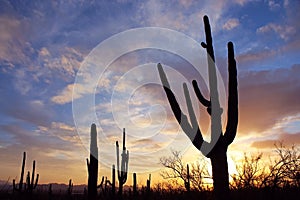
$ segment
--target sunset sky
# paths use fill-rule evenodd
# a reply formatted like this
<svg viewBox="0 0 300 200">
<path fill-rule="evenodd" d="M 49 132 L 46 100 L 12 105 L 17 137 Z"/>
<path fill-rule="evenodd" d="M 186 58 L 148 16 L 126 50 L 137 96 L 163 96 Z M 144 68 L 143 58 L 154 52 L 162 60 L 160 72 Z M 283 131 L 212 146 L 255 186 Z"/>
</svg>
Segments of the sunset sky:
<svg viewBox="0 0 300 200">
<path fill-rule="evenodd" d="M 98 133 L 98 141 L 100 169 L 99 176 L 110 176 L 110 166 L 116 163 L 115 148 L 115 140 L 121 141 L 123 128 L 126 128 L 127 135 L 126 142 L 130 154 L 129 163 L 129 185 L 132 171 L 140 174 L 139 184 L 146 184 L 146 174 L 152 173 L 155 181 L 159 181 L 162 167 L 159 163 L 159 157 L 171 155 L 171 149 L 181 151 L 185 162 L 193 163 L 204 157 L 192 145 L 175 120 L 159 80 L 156 63 L 162 63 L 181 106 L 186 111 L 182 87 L 183 82 L 191 83 L 193 79 L 198 80 L 205 96 L 209 95 L 205 82 L 186 57 L 199 61 L 202 69 L 207 68 L 204 48 L 199 55 L 196 47 L 190 47 L 188 41 L 201 42 L 205 39 L 202 17 L 207 14 L 211 23 L 217 67 L 220 73 L 219 82 L 225 90 L 220 100 L 226 112 L 227 64 L 227 41 L 234 42 L 238 72 L 239 106 L 239 121 L 237 135 L 228 152 L 230 172 L 234 172 L 233 160 L 239 160 L 245 152 L 264 152 L 266 160 L 272 152 L 276 141 L 282 141 L 287 145 L 300 145 L 300 11 L 300 2 L 296 0 L 273 1 L 269 0 L 196 1 L 190 0 L 168 1 L 129 1 L 125 0 L 111 1 L 86 1 L 82 0 L 56 1 L 12 1 L 0 0 L 0 161 L 0 180 L 19 178 L 22 152 L 27 151 L 26 169 L 31 170 L 33 159 L 37 161 L 37 171 L 40 175 L 40 183 L 58 182 L 66 183 L 71 177 L 75 185 L 87 183 L 86 159 L 89 155 L 89 139 L 90 125 L 96 122 Z M 209 141 L 209 116 L 201 105 L 194 101 L 195 110 L 199 107 L 198 118 L 205 139 Z M 137 37 L 135 30 L 144 30 L 142 37 Z M 114 60 L 104 65 L 104 60 L 115 56 Z M 124 49 L 129 49 L 122 54 L 116 53 Z M 222 123 L 227 124 L 225 114 Z M 150 48 L 157 45 L 164 48 Z M 189 84 L 190 92 L 194 96 L 192 89 Z M 173 33 L 179 37 L 172 38 Z M 183 51 L 181 55 L 174 53 Z M 124 39 L 119 41 L 125 35 Z"/>
</svg>

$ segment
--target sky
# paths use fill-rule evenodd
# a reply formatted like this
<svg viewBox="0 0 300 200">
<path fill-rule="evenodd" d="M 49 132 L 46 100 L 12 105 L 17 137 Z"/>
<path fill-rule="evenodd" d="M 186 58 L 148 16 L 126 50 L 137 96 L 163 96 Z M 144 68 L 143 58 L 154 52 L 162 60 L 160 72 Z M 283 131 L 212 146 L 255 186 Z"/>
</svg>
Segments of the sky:
<svg viewBox="0 0 300 200">
<path fill-rule="evenodd" d="M 152 173 L 154 180 L 159 181 L 162 167 L 159 163 L 160 157 L 171 155 L 172 150 L 181 151 L 185 162 L 192 163 L 201 160 L 204 156 L 195 149 L 175 120 L 159 80 L 156 64 L 162 63 L 181 107 L 186 111 L 182 87 L 183 82 L 190 84 L 194 78 L 198 81 L 206 98 L 209 94 L 206 83 L 205 68 L 206 70 L 205 50 L 198 45 L 205 39 L 202 17 L 207 14 L 211 24 L 221 92 L 220 99 L 222 107 L 226 112 L 227 86 L 227 41 L 234 42 L 238 73 L 239 107 L 239 121 L 237 135 L 228 152 L 229 172 L 234 172 L 234 161 L 242 157 L 245 152 L 272 154 L 275 143 L 281 141 L 287 146 L 300 144 L 300 79 L 300 33 L 299 14 L 300 2 L 296 0 L 273 1 L 269 0 L 196 1 L 190 0 L 166 1 L 129 1 L 125 0 L 111 1 L 17 1 L 0 0 L 0 160 L 0 180 L 19 179 L 20 168 L 23 150 L 27 152 L 26 170 L 31 170 L 32 160 L 36 160 L 37 171 L 40 175 L 40 183 L 66 183 L 71 177 L 75 185 L 87 183 L 86 159 L 89 155 L 89 133 L 92 122 L 97 125 L 100 169 L 99 176 L 110 176 L 110 166 L 116 163 L 115 141 L 122 141 L 122 129 L 126 127 L 126 146 L 130 153 L 129 164 L 129 184 L 131 180 L 131 172 L 137 172 L 140 177 L 138 183 L 145 184 L 148 173 Z M 196 101 L 190 85 L 188 84 L 204 138 L 209 141 L 209 117 L 204 108 Z M 227 116 L 223 115 L 222 122 L 225 128 Z"/>
</svg>

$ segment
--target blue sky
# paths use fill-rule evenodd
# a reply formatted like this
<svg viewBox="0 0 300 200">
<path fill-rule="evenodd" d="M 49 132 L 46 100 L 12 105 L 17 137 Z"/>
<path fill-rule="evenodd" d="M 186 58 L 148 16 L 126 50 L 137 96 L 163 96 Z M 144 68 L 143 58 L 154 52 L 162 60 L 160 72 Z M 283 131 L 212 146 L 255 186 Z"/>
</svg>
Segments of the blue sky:
<svg viewBox="0 0 300 200">
<path fill-rule="evenodd" d="M 211 24 L 217 63 L 226 89 L 227 71 L 227 54 L 226 45 L 229 40 L 234 42 L 239 74 L 239 99 L 240 117 L 237 138 L 230 148 L 230 155 L 237 157 L 244 154 L 245 146 L 252 152 L 271 152 L 275 141 L 283 141 L 288 145 L 300 143 L 300 112 L 299 95 L 300 83 L 299 78 L 300 66 L 299 1 L 238 0 L 228 1 L 196 1 L 190 0 L 168 1 L 74 1 L 9 1 L 1 0 L 0 6 L 0 157 L 3 163 L 0 167 L 0 179 L 15 178 L 18 173 L 22 152 L 27 150 L 29 160 L 36 159 L 42 182 L 66 182 L 71 178 L 78 183 L 86 183 L 86 172 L 85 159 L 89 154 L 86 149 L 89 133 L 90 122 L 82 117 L 82 126 L 75 126 L 72 105 L 72 93 L 75 86 L 82 93 L 74 99 L 81 99 L 90 94 L 95 94 L 95 107 L 90 111 L 96 113 L 99 136 L 99 151 L 102 162 L 100 176 L 109 172 L 109 166 L 114 163 L 114 142 L 121 139 L 122 127 L 119 122 L 129 119 L 134 124 L 129 127 L 128 148 L 131 153 L 130 166 L 132 171 L 142 172 L 152 170 L 159 172 L 159 156 L 168 155 L 171 148 L 185 151 L 184 158 L 189 162 L 196 160 L 202 155 L 191 147 L 188 140 L 175 121 L 161 87 L 155 84 L 137 84 L 140 77 L 156 79 L 155 70 L 134 71 L 136 66 L 144 66 L 150 68 L 155 63 L 161 62 L 175 70 L 169 72 L 179 85 L 175 90 L 178 97 L 182 97 L 181 80 L 198 79 L 188 62 L 184 59 L 169 52 L 152 49 L 145 49 L 129 52 L 117 59 L 108 67 L 98 83 L 96 91 L 88 85 L 81 87 L 75 84 L 77 73 L 97 45 L 114 35 L 133 28 L 154 27 L 165 28 L 183 33 L 200 43 L 204 38 L 202 17 L 208 14 Z M 207 132 L 209 119 L 205 114 L 201 114 L 200 119 L 203 132 Z M 123 103 L 128 111 L 115 117 L 113 112 L 120 113 Z M 111 45 L 111 50 L 120 48 L 122 43 Z M 203 83 L 205 96 L 209 94 Z M 186 53 L 197 58 L 194 52 Z M 53 169 L 57 175 L 53 178 Z M 201 107 L 201 113 L 205 113 Z"/>
</svg>

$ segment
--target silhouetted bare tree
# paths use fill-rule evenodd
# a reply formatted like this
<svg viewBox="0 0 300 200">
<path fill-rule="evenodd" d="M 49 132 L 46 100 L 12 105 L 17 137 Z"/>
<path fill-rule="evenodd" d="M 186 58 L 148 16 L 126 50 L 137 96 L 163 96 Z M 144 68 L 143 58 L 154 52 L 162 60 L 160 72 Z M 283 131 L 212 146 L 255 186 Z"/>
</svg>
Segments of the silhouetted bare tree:
<svg viewBox="0 0 300 200">
<path fill-rule="evenodd" d="M 263 188 L 272 188 L 272 189 L 288 187 L 300 187 L 300 154 L 299 149 L 294 146 L 289 148 L 285 146 L 281 143 L 275 145 L 275 158 L 270 158 L 269 162 L 263 161 L 261 153 L 256 155 L 249 156 L 245 152 L 243 160 L 239 162 L 241 163 L 236 165 L 237 174 L 232 175 L 233 181 L 231 184 L 232 188 L 236 189 Z"/>
<path fill-rule="evenodd" d="M 299 149 L 295 146 L 293 144 L 293 146 L 289 148 L 285 146 L 281 141 L 279 144 L 275 144 L 275 151 L 277 155 L 276 159 L 272 161 L 266 174 L 263 180 L 262 186 L 265 187 L 277 188 L 286 186 L 287 185 L 296 187 L 300 187 L 300 153 Z"/>
<path fill-rule="evenodd" d="M 175 181 L 179 179 L 180 180 L 185 183 L 184 185 L 187 191 L 189 191 L 189 187 L 187 183 L 190 183 L 191 188 L 195 190 L 202 191 L 204 187 L 203 188 L 205 178 L 211 178 L 208 171 L 207 167 L 207 163 L 204 159 L 200 162 L 193 163 L 191 166 L 191 169 L 188 176 L 188 173 L 187 166 L 182 160 L 182 156 L 181 156 L 179 151 L 171 150 L 172 155 L 168 157 L 164 157 L 160 158 L 160 162 L 164 167 L 168 168 L 168 169 L 161 172 L 161 176 L 165 179 L 175 179 Z M 181 183 L 175 182 L 179 185 Z"/>
<path fill-rule="evenodd" d="M 261 183 L 262 185 L 262 180 L 264 179 L 265 169 L 264 163 L 262 163 L 262 153 L 261 153 L 257 155 L 250 155 L 250 156 L 246 153 L 244 153 L 244 157 L 242 161 L 240 161 L 238 165 L 237 163 L 236 166 L 237 174 L 233 174 L 232 176 L 233 180 L 231 184 L 232 188 L 236 189 L 249 188 L 260 187 Z"/>
</svg>

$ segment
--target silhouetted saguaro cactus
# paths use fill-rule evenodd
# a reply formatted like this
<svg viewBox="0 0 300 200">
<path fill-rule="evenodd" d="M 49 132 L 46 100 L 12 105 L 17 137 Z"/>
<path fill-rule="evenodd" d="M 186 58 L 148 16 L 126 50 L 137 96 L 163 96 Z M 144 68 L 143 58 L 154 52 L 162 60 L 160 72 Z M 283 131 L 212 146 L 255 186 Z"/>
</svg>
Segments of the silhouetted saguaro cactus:
<svg viewBox="0 0 300 200">
<path fill-rule="evenodd" d="M 147 188 L 146 188 L 148 195 L 150 193 L 151 189 L 150 184 L 151 186 L 151 174 L 149 174 L 149 179 L 147 179 L 147 186 L 146 184 Z"/>
<path fill-rule="evenodd" d="M 73 187 L 72 179 L 69 179 L 68 190 L 67 188 L 67 193 L 70 197 L 72 195 Z"/>
<path fill-rule="evenodd" d="M 112 191 L 111 191 L 113 196 L 114 194 L 115 196 L 115 165 L 112 165 L 112 184 L 111 182 L 112 186 Z"/>
<path fill-rule="evenodd" d="M 93 124 L 91 126 L 91 131 L 90 150 L 90 161 L 87 159 L 88 177 L 88 198 L 89 200 L 94 199 L 96 199 L 97 193 L 97 189 L 98 171 L 98 156 L 97 137 L 97 133 L 96 126 L 97 125 Z"/>
<path fill-rule="evenodd" d="M 18 185 L 20 186 L 18 188 L 16 184 L 15 182 L 15 179 L 13 179 L 13 190 L 16 191 L 20 191 L 21 193 L 23 186 L 24 173 L 26 158 L 26 152 L 23 152 L 23 157 L 22 161 L 21 172 L 20 181 Z"/>
<path fill-rule="evenodd" d="M 133 173 L 133 195 L 136 196 L 137 194 L 137 180 L 136 173 Z"/>
<path fill-rule="evenodd" d="M 211 160 L 212 168 L 213 182 L 215 197 L 217 199 L 229 199 L 229 181 L 227 157 L 227 151 L 228 147 L 233 141 L 235 137 L 238 123 L 238 102 L 237 79 L 237 75 L 236 62 L 234 56 L 234 48 L 232 42 L 228 42 L 228 69 L 229 73 L 228 92 L 228 99 L 227 122 L 225 134 L 222 133 L 221 119 L 222 109 L 220 106 L 217 87 L 217 80 L 214 53 L 210 26 L 208 17 L 204 15 L 204 22 L 206 38 L 206 43 L 202 42 L 201 46 L 206 49 L 207 54 L 209 78 L 210 100 L 205 99 L 201 93 L 197 83 L 194 79 L 193 86 L 197 97 L 201 104 L 207 107 L 207 111 L 211 117 L 211 142 L 204 141 L 203 137 L 194 112 L 187 85 L 184 82 L 183 87 L 190 119 L 190 124 L 186 116 L 182 111 L 170 87 L 169 83 L 161 65 L 162 64 L 158 64 L 158 68 L 161 80 L 169 102 L 176 119 L 185 133 L 190 139 L 195 147 Z"/>
<path fill-rule="evenodd" d="M 33 190 L 37 187 L 39 176 L 39 175 L 38 173 L 35 180 L 35 160 L 33 161 L 33 165 L 31 177 L 30 179 L 30 171 L 28 171 L 26 181 L 26 188 L 27 192 L 32 193 Z"/>
<path fill-rule="evenodd" d="M 184 181 L 186 190 L 188 191 L 186 192 L 190 192 L 190 177 L 189 170 L 189 166 L 187 163 L 187 175 L 186 179 L 188 179 Z"/>
<path fill-rule="evenodd" d="M 121 195 L 122 195 L 122 192 L 123 186 L 127 180 L 128 165 L 129 155 L 128 149 L 126 152 L 125 141 L 125 127 L 123 130 L 123 145 L 121 157 L 121 168 L 120 170 L 119 155 L 119 146 L 118 141 L 116 141 L 116 145 L 117 163 L 118 178 L 119 182 L 119 189 L 118 194 Z"/>
</svg>

